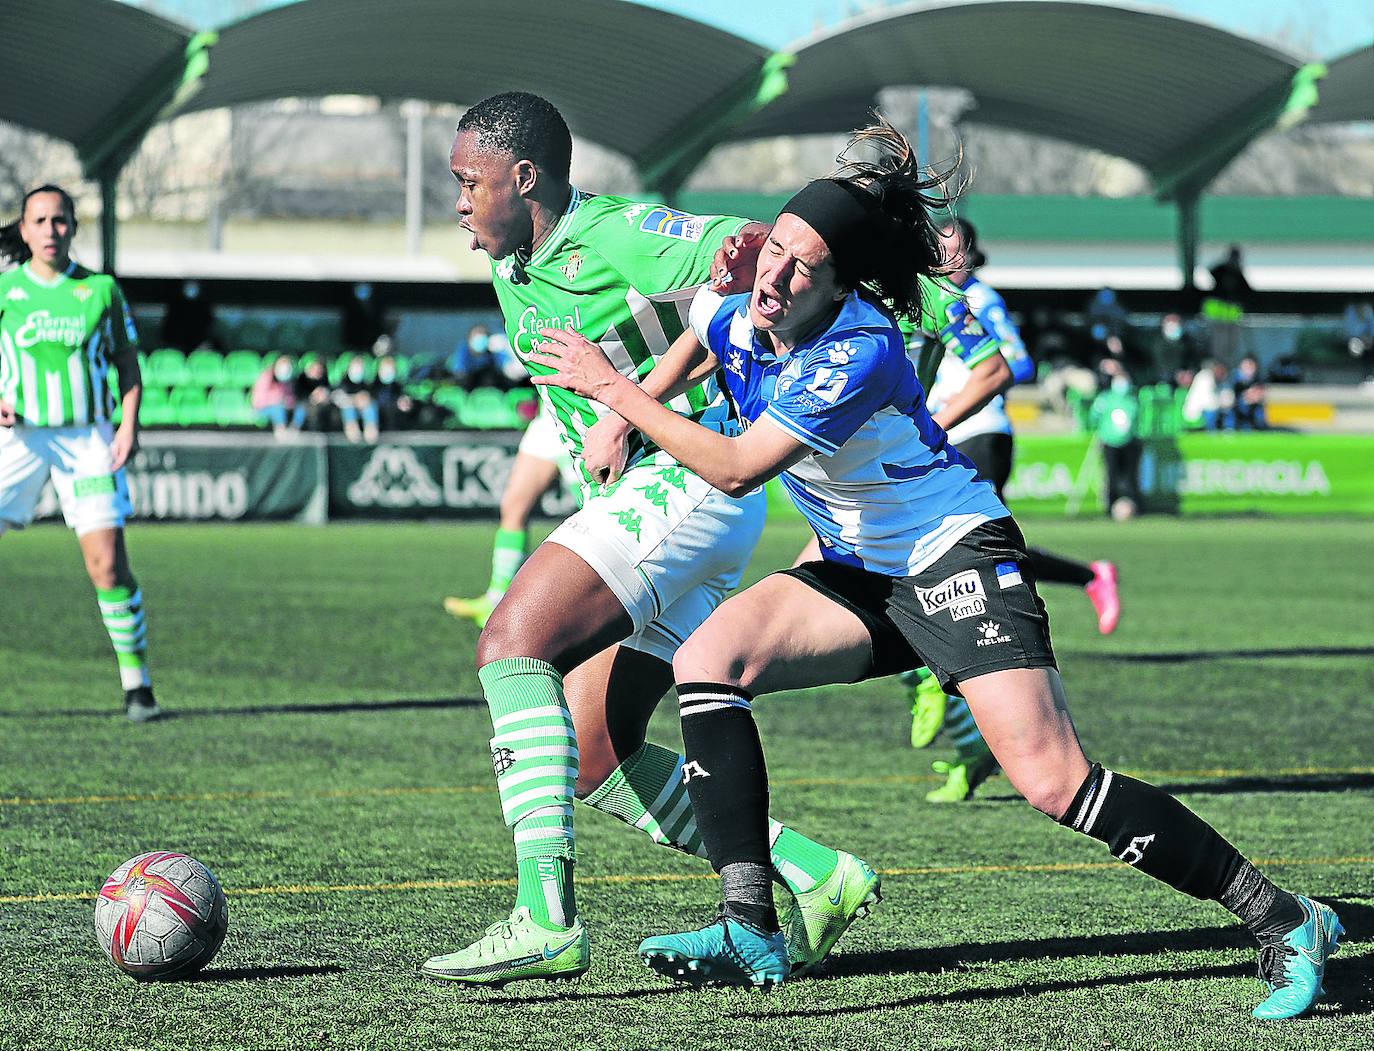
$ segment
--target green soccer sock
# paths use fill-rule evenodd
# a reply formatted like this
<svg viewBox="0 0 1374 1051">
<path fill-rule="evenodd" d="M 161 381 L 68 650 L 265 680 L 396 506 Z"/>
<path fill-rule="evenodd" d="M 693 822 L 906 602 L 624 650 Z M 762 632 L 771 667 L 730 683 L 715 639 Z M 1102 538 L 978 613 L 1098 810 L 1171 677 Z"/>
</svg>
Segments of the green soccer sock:
<svg viewBox="0 0 1374 1051">
<path fill-rule="evenodd" d="M 501 528 L 497 532 L 493 545 L 491 575 L 486 595 L 494 601 L 498 601 L 509 588 L 514 577 L 526 558 L 528 541 L 528 529 L 513 530 Z"/>
<path fill-rule="evenodd" d="M 706 859 L 706 855 L 682 775 L 684 756 L 648 742 L 621 764 L 585 801 L 589 805 L 647 833 L 657 843 Z M 774 873 L 794 894 L 810 889 L 829 876 L 839 860 L 835 851 L 773 821 L 770 826 L 771 860 Z"/>
<path fill-rule="evenodd" d="M 131 579 L 130 586 L 107 589 L 97 589 L 97 598 L 102 618 L 116 655 L 123 689 L 128 690 L 150 685 L 146 653 L 146 624 L 140 587 Z"/>
<path fill-rule="evenodd" d="M 960 761 L 979 756 L 988 750 L 966 701 L 960 697 L 950 697 L 943 726 L 943 731 L 953 744 Z"/>
<path fill-rule="evenodd" d="M 571 716 L 563 695 L 562 678 L 549 663 L 533 658 L 518 657 L 493 661 L 478 672 L 491 713 L 494 733 L 490 743 L 504 818 L 513 829 L 518 875 L 516 906 L 527 906 L 535 921 L 550 928 L 569 927 L 576 916 L 573 876 L 575 853 L 572 807 L 579 758 Z"/>
</svg>

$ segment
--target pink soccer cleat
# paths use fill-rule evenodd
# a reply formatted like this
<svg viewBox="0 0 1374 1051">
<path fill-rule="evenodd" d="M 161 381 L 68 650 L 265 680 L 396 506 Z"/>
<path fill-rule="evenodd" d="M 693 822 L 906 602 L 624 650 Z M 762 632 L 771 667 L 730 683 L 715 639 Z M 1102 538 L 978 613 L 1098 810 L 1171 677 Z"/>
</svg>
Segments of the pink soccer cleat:
<svg viewBox="0 0 1374 1051">
<path fill-rule="evenodd" d="M 1098 624 L 1100 635 L 1110 635 L 1117 626 L 1121 613 L 1117 582 L 1117 569 L 1114 563 L 1107 561 L 1094 561 L 1089 565 L 1094 574 L 1094 579 L 1084 586 L 1084 590 L 1091 602 L 1098 616 Z"/>
</svg>

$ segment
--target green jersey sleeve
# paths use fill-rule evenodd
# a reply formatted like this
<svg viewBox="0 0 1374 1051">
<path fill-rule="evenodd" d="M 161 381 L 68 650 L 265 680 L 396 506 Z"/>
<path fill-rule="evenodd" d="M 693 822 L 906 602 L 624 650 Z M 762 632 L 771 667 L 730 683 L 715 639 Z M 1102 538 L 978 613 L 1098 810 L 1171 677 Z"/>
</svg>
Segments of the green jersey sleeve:
<svg viewBox="0 0 1374 1051">
<path fill-rule="evenodd" d="M 722 240 L 743 228 L 751 220 L 729 216 L 697 216 L 662 205 L 619 201 L 612 206 L 609 198 L 593 198 L 593 202 L 605 202 L 594 221 L 596 250 L 609 265 L 622 274 L 629 284 L 643 295 L 653 297 L 690 290 L 708 281 L 711 262 Z"/>
<path fill-rule="evenodd" d="M 986 330 L 959 290 L 946 280 L 929 278 L 922 276 L 920 280 L 922 293 L 921 329 L 947 353 L 956 357 L 970 369 L 1000 351 L 1000 341 L 997 334 Z"/>
</svg>

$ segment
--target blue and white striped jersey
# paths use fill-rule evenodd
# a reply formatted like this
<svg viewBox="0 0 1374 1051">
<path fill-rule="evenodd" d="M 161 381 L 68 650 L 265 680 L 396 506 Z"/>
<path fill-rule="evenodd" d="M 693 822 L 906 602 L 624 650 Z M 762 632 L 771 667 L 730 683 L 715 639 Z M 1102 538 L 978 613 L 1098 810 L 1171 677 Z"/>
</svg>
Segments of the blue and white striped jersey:
<svg viewBox="0 0 1374 1051">
<path fill-rule="evenodd" d="M 859 293 L 849 295 L 830 328 L 781 357 L 754 337 L 746 293 L 723 298 L 703 287 L 694 300 L 689 318 L 699 340 L 715 354 L 729 395 L 746 426 L 762 416 L 817 452 L 781 474 L 782 485 L 819 537 L 824 558 L 891 576 L 911 576 L 928 567 L 977 525 L 1010 514 L 987 482 L 978 479 L 973 465 L 950 444 L 925 407 L 925 396 L 894 318 L 885 308 Z"/>
</svg>

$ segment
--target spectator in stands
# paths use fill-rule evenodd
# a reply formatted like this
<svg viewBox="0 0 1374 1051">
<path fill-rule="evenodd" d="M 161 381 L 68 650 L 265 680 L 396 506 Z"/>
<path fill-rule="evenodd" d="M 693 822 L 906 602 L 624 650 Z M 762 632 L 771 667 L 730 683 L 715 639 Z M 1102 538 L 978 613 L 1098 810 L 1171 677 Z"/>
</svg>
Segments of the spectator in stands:
<svg viewBox="0 0 1374 1051">
<path fill-rule="evenodd" d="M 1196 331 L 1188 325 L 1180 314 L 1171 313 L 1163 316 L 1158 330 L 1149 344 L 1149 362 L 1146 379 L 1155 382 L 1167 383 L 1173 386 L 1180 386 L 1180 374 L 1186 374 L 1190 381 L 1201 356 L 1201 348 Z"/>
<path fill-rule="evenodd" d="M 332 419 L 331 390 L 324 361 L 317 356 L 308 357 L 293 382 L 296 404 L 303 407 L 305 412 L 305 428 L 314 431 L 325 431 L 329 429 Z"/>
<path fill-rule="evenodd" d="M 385 330 L 383 312 L 377 300 L 373 286 L 367 282 L 361 282 L 353 286 L 352 292 L 342 311 L 340 336 L 344 346 L 352 350 L 369 350 Z"/>
<path fill-rule="evenodd" d="M 386 355 L 378 360 L 376 377 L 373 388 L 381 428 L 389 431 L 409 429 L 415 426 L 422 407 L 406 393 L 399 378 L 396 360 L 392 355 Z"/>
<path fill-rule="evenodd" d="M 1217 430 L 1225 426 L 1234 402 L 1234 391 L 1226 384 L 1227 374 L 1226 366 L 1215 360 L 1209 358 L 1198 371 L 1189 387 L 1182 409 L 1182 415 L 1185 423 L 1209 430 Z"/>
<path fill-rule="evenodd" d="M 1241 322 L 1252 290 L 1243 271 L 1240 246 L 1232 245 L 1226 258 L 1211 269 L 1214 289 L 1202 300 L 1202 312 L 1209 326 L 1211 356 L 1227 368 L 1238 362 L 1242 335 Z"/>
<path fill-rule="evenodd" d="M 367 372 L 367 360 L 359 355 L 352 355 L 347 361 L 343 379 L 331 396 L 338 410 L 345 436 L 352 443 L 366 442 L 370 444 L 377 442 L 379 435 L 379 410 Z"/>
<path fill-rule="evenodd" d="M 1105 287 L 1096 291 L 1086 310 L 1090 337 L 1096 345 L 1105 346 L 1109 338 L 1114 336 L 1120 339 L 1125 333 L 1127 326 L 1127 311 L 1118 298 L 1114 290 L 1109 287 Z"/>
<path fill-rule="evenodd" d="M 1346 307 L 1344 315 L 1344 332 L 1347 342 L 1347 348 L 1353 360 L 1365 363 L 1369 376 L 1364 382 L 1374 382 L 1374 320 L 1374 305 L 1367 303 L 1352 303 Z"/>
<path fill-rule="evenodd" d="M 262 371 L 255 382 L 251 394 L 252 406 L 259 416 L 271 424 L 275 435 L 280 436 L 300 430 L 305 420 L 305 405 L 298 403 L 294 383 L 294 366 L 290 356 L 281 355 L 267 368 Z"/>
<path fill-rule="evenodd" d="M 188 279 L 179 286 L 176 293 L 167 303 L 160 331 L 161 346 L 178 348 L 186 353 L 203 348 L 223 350 L 213 331 L 215 318 L 213 308 L 204 296 L 200 282 Z"/>
<path fill-rule="evenodd" d="M 1238 365 L 1232 377 L 1233 405 L 1230 423 L 1235 430 L 1249 430 L 1268 429 L 1265 401 L 1266 389 L 1260 378 L 1258 360 L 1252 355 L 1246 355 Z"/>
<path fill-rule="evenodd" d="M 1105 381 L 1105 389 L 1095 397 L 1090 409 L 1089 420 L 1096 439 L 1101 445 L 1106 472 L 1107 494 L 1107 508 L 1113 519 L 1123 521 L 1134 517 L 1140 506 L 1138 478 L 1143 445 L 1138 435 L 1139 400 L 1138 395 L 1124 366 L 1115 358 L 1106 358 L 1099 368 Z"/>
<path fill-rule="evenodd" d="M 498 370 L 491 353 L 491 335 L 486 324 L 477 323 L 470 328 L 466 337 L 451 353 L 448 360 L 448 370 L 464 389 L 471 390 L 479 387 L 495 385 Z"/>
</svg>

